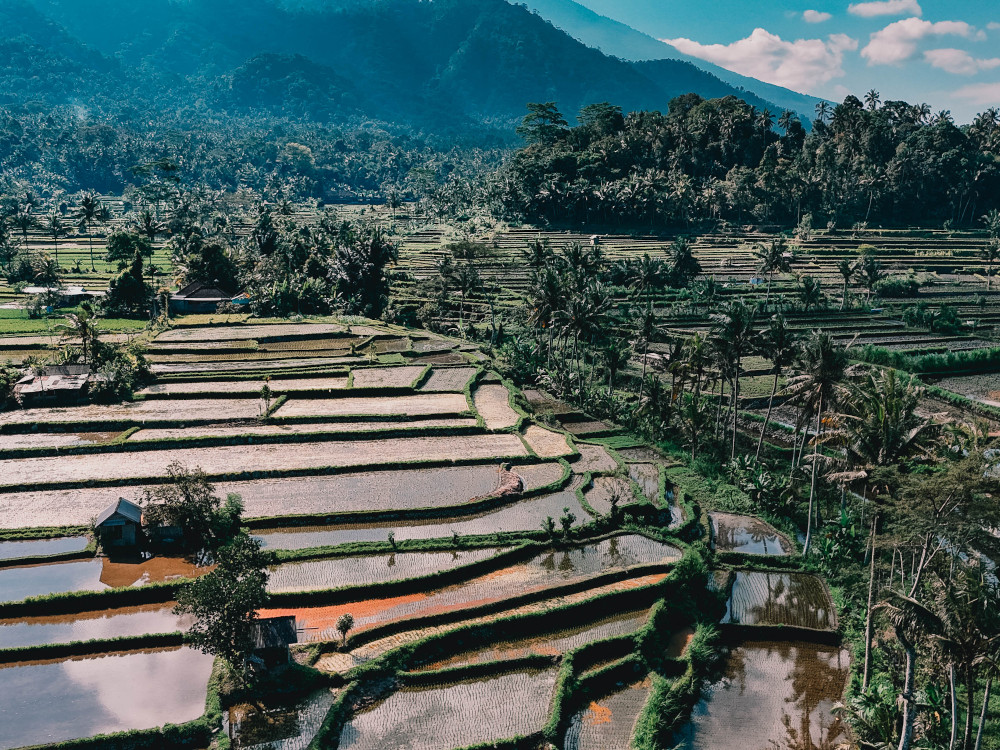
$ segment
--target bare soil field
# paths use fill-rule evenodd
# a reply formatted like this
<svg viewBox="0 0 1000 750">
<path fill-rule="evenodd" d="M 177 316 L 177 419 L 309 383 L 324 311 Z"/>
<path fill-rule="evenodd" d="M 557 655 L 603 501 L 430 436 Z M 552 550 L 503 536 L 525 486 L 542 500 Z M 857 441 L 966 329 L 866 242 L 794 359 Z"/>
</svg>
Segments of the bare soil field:
<svg viewBox="0 0 1000 750">
<path fill-rule="evenodd" d="M 260 410 L 260 399 L 233 399 L 159 399 L 112 405 L 93 405 L 22 409 L 0 413 L 0 424 L 27 424 L 43 422 L 54 423 L 60 422 L 111 421 L 174 420 L 217 418 L 221 420 L 258 417 Z"/>
<path fill-rule="evenodd" d="M 328 323 L 312 323 L 294 324 L 278 323 L 280 324 L 202 326 L 190 328 L 177 328 L 164 332 L 157 337 L 156 342 L 174 342 L 248 340 L 289 336 L 321 336 L 325 334 L 342 333 L 346 332 L 346 326 Z"/>
<path fill-rule="evenodd" d="M 524 438 L 536 455 L 545 458 L 561 457 L 570 455 L 573 451 L 570 447 L 564 434 L 543 428 L 537 425 L 531 424 L 524 430 Z"/>
<path fill-rule="evenodd" d="M 477 423 L 474 418 L 445 418 L 414 421 L 401 421 L 388 423 L 380 421 L 363 421 L 316 423 L 266 424 L 252 424 L 229 426 L 195 426 L 187 428 L 171 428 L 140 430 L 132 434 L 127 440 L 136 441 L 199 437 L 230 437 L 246 435 L 267 436 L 293 435 L 326 432 L 383 432 L 388 428 L 392 430 L 437 427 L 476 427 Z M 3 436 L 0 436 L 0 447 L 3 447 Z"/>
<path fill-rule="evenodd" d="M 386 367 L 356 368 L 352 370 L 352 383 L 354 388 L 403 388 L 410 387 L 413 383 L 425 370 L 425 366 L 399 366 L 397 367 Z"/>
<path fill-rule="evenodd" d="M 476 373 L 475 368 L 465 367 L 434 367 L 426 382 L 421 385 L 419 390 L 427 392 L 462 392 L 465 386 Z"/>
<path fill-rule="evenodd" d="M 520 417 L 509 405 L 510 394 L 506 386 L 494 384 L 486 384 L 478 387 L 473 394 L 475 408 L 483 418 L 488 429 L 493 430 L 505 429 L 516 425 Z"/>
<path fill-rule="evenodd" d="M 167 382 L 154 384 L 142 390 L 140 394 L 154 393 L 159 394 L 183 394 L 208 392 L 215 393 L 231 393 L 258 396 L 265 381 L 263 379 L 248 381 L 215 381 Z M 339 390 L 347 387 L 347 375 L 341 376 L 292 379 L 273 378 L 267 381 L 267 385 L 276 394 L 323 390 Z"/>
</svg>

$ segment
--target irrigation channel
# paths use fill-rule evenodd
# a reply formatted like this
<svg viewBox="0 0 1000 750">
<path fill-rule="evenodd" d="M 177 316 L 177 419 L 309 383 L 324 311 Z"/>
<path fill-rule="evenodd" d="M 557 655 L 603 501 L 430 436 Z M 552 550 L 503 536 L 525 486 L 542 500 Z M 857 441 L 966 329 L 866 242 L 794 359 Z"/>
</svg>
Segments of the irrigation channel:
<svg viewBox="0 0 1000 750">
<path fill-rule="evenodd" d="M 844 736 L 830 709 L 846 685 L 848 660 L 838 643 L 836 610 L 823 580 L 797 571 L 797 544 L 759 519 L 719 512 L 687 485 L 673 458 L 536 390 L 524 395 L 489 369 L 485 356 L 464 342 L 423 332 L 339 320 L 223 324 L 206 316 L 181 323 L 145 342 L 158 377 L 132 404 L 26 407 L 0 416 L 0 749 L 78 740 L 80 748 L 124 747 L 126 741 L 207 747 L 215 737 L 228 736 L 236 747 L 274 750 L 410 748 L 447 750 L 522 737 L 518 748 L 551 745 L 569 750 L 626 749 L 648 724 L 656 698 L 690 672 L 705 692 L 670 740 L 691 748 L 784 745 L 794 736 L 824 747 Z M 269 603 L 258 616 L 294 616 L 298 641 L 257 698 L 217 691 L 212 659 L 184 641 L 193 621 L 173 613 L 177 587 L 213 569 L 179 557 L 110 558 L 97 550 L 89 529 L 92 519 L 120 498 L 135 500 L 158 487 L 173 460 L 204 470 L 220 496 L 240 494 L 247 526 L 269 556 Z M 719 667 L 703 672 L 694 657 L 715 627 Z M 275 402 L 264 405 L 258 395 L 266 374 Z M 707 571 L 703 551 L 711 546 L 721 561 Z M 354 619 L 346 638 L 336 624 L 345 613 Z M 39 721 L 39 705 L 59 706 Z M 776 627 L 793 634 L 775 642 Z"/>
</svg>

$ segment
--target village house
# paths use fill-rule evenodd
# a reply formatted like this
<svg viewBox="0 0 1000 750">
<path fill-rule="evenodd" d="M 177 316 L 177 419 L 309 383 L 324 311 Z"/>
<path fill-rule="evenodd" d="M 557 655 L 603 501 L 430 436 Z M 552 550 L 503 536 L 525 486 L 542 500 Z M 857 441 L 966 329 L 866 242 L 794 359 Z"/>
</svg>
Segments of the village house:
<svg viewBox="0 0 1000 750">
<path fill-rule="evenodd" d="M 290 646 L 298 642 L 296 620 L 295 616 L 280 616 L 260 619 L 254 621 L 254 648 L 251 660 L 255 665 L 266 670 L 273 670 L 287 664 L 291 661 Z"/>
<path fill-rule="evenodd" d="M 32 406 L 42 404 L 71 404 L 85 400 L 91 383 L 94 378 L 89 365 L 61 365 L 44 367 L 36 372 L 29 372 L 15 384 L 14 395 L 18 402 L 24 406 Z"/>
<path fill-rule="evenodd" d="M 233 295 L 218 286 L 201 282 L 192 282 L 169 296 L 169 314 L 181 314 L 214 313 L 220 303 L 232 302 Z"/>
<path fill-rule="evenodd" d="M 119 498 L 117 502 L 106 508 L 95 520 L 95 531 L 98 537 L 102 548 L 106 551 L 132 549 L 137 548 L 141 539 L 142 512 L 139 506 L 123 498 Z"/>
</svg>

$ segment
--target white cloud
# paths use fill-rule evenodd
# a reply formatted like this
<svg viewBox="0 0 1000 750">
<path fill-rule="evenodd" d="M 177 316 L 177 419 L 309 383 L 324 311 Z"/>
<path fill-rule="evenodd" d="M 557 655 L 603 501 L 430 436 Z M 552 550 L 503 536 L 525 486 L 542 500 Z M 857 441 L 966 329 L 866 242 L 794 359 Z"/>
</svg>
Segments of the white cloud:
<svg viewBox="0 0 1000 750">
<path fill-rule="evenodd" d="M 917 18 L 907 18 L 890 24 L 884 28 L 871 34 L 869 44 L 860 52 L 868 61 L 869 65 L 882 64 L 899 64 L 910 58 L 916 53 L 918 41 L 931 36 L 957 35 L 966 38 L 981 39 L 985 34 L 967 23 L 959 21 L 944 21 L 933 23 Z"/>
<path fill-rule="evenodd" d="M 990 30 L 1000 30 L 1000 22 L 991 22 L 987 24 L 987 28 Z"/>
<path fill-rule="evenodd" d="M 975 105 L 996 106 L 1000 99 L 1000 82 L 995 83 L 984 83 L 967 85 L 954 92 L 955 97 L 966 100 Z"/>
<path fill-rule="evenodd" d="M 802 15 L 803 19 L 808 23 L 821 23 L 830 20 L 833 15 L 827 12 L 822 12 L 814 10 L 805 10 Z"/>
<path fill-rule="evenodd" d="M 873 17 L 889 15 L 901 15 L 922 16 L 922 9 L 917 0 L 883 0 L 879 1 L 855 3 L 849 5 L 848 11 L 852 14 L 863 17 Z"/>
<path fill-rule="evenodd" d="M 844 34 L 833 34 L 825 39 L 801 39 L 789 42 L 762 28 L 756 28 L 750 36 L 727 45 L 717 44 L 705 45 L 687 38 L 667 39 L 660 40 L 673 46 L 683 53 L 709 61 L 735 72 L 799 91 L 804 91 L 844 75 L 842 64 L 845 51 L 858 49 L 858 41 Z"/>
<path fill-rule="evenodd" d="M 975 58 L 966 51 L 952 48 L 943 48 L 925 51 L 924 56 L 926 61 L 935 67 L 957 75 L 973 75 L 983 70 L 989 70 L 1000 67 L 1000 58 L 991 58 L 987 59 Z"/>
</svg>

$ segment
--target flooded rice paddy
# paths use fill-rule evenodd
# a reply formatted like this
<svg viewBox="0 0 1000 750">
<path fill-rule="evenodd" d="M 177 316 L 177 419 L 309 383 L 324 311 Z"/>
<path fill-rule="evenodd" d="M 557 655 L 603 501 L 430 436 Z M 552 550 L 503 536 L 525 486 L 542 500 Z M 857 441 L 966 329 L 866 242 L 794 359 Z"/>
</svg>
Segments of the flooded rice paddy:
<svg viewBox="0 0 1000 750">
<path fill-rule="evenodd" d="M 135 586 L 193 576 L 207 572 L 208 568 L 198 568 L 194 564 L 181 559 L 156 557 L 144 561 L 130 562 L 114 561 L 104 558 L 16 567 L 0 569 L 0 598 L 4 601 L 17 601 L 26 598 L 81 591 L 98 591 L 108 588 Z"/>
<path fill-rule="evenodd" d="M 204 713 L 208 679 L 212 668 L 213 657 L 187 647 L 44 663 L 19 664 L 0 668 L 0 748 L 5 749 L 38 744 L 46 744 L 120 731 L 152 728 L 168 723 L 180 723 L 196 719 Z"/>
<path fill-rule="evenodd" d="M 0 619 L 0 649 L 14 648 L 81 641 L 184 631 L 190 626 L 190 619 L 172 613 L 173 603 L 163 604 L 154 604 L 65 615 Z"/>
<path fill-rule="evenodd" d="M 747 750 L 805 750 L 833 747 L 846 740 L 845 727 L 832 714 L 833 705 L 840 700 L 847 683 L 849 663 L 847 652 L 838 648 L 791 642 L 746 642 L 732 649 L 723 676 L 704 691 L 702 700 L 695 707 L 691 720 L 676 739 L 684 750 L 714 750 L 737 747 Z"/>
<path fill-rule="evenodd" d="M 610 515 L 612 508 L 612 499 L 617 498 L 618 507 L 634 501 L 634 497 L 631 486 L 628 480 L 622 477 L 611 476 L 609 477 L 595 477 L 591 486 L 585 491 L 585 498 L 588 504 L 600 515 Z"/>
<path fill-rule="evenodd" d="M 354 397 L 345 397 L 333 399 L 291 399 L 273 413 L 275 417 L 374 415 L 401 415 L 410 416 L 444 414 L 455 414 L 468 411 L 469 406 L 463 393 L 421 393 L 416 395 L 398 396 L 389 396 L 378 398 Z"/>
<path fill-rule="evenodd" d="M 563 745 L 564 750 L 624 750 L 629 747 L 635 724 L 648 698 L 651 688 L 651 680 L 647 678 L 614 692 L 599 700 L 591 702 L 585 709 L 575 714 L 566 733 Z"/>
<path fill-rule="evenodd" d="M 656 464 L 646 463 L 633 463 L 628 466 L 629 476 L 640 488 L 642 492 L 650 502 L 657 503 L 659 498 L 659 468 Z"/>
<path fill-rule="evenodd" d="M 752 572 L 740 571 L 735 574 L 732 592 L 723 621 L 748 625 L 782 625 L 821 629 L 836 628 L 836 618 L 833 603 L 823 581 L 812 575 L 790 573 Z"/>
<path fill-rule="evenodd" d="M 447 538 L 456 533 L 462 536 L 524 531 L 535 531 L 549 515 L 557 521 L 567 507 L 576 516 L 575 527 L 588 520 L 572 489 L 559 492 L 518 501 L 495 511 L 443 520 L 382 522 L 369 524 L 350 524 L 262 530 L 253 533 L 268 547 L 276 549 L 303 549 L 308 547 L 337 545 L 354 541 L 386 542 L 391 531 L 397 540 Z"/>
<path fill-rule="evenodd" d="M 339 741 L 340 750 L 451 750 L 458 747 L 491 742 L 520 735 L 528 735 L 540 730 L 546 722 L 557 672 L 551 669 L 542 671 L 525 671 L 431 688 L 407 688 L 399 691 L 374 706 L 355 715 L 343 729 Z"/>
<path fill-rule="evenodd" d="M 577 449 L 580 454 L 579 460 L 574 463 L 574 471 L 581 473 L 585 472 L 606 473 L 615 472 L 618 468 L 618 463 L 610 453 L 602 446 L 583 444 L 577 444 Z"/>
<path fill-rule="evenodd" d="M 634 534 L 627 534 L 568 550 L 546 551 L 529 560 L 454 585 L 415 594 L 359 601 L 340 605 L 268 611 L 261 616 L 276 614 L 294 614 L 306 632 L 306 640 L 328 640 L 337 636 L 335 626 L 337 618 L 344 613 L 352 613 L 358 630 L 396 620 L 458 610 L 487 604 L 561 585 L 584 581 L 602 573 L 625 570 L 633 566 L 669 562 L 680 558 L 680 552 L 675 547 Z"/>
<path fill-rule="evenodd" d="M 243 704 L 231 707 L 228 714 L 230 736 L 234 747 L 250 750 L 305 750 L 318 732 L 336 696 L 334 691 L 327 689 L 316 692 L 292 707 L 262 712 L 255 706 Z"/>
<path fill-rule="evenodd" d="M 268 590 L 274 593 L 311 591 L 378 583 L 433 574 L 494 557 L 500 550 L 496 548 L 485 548 L 439 552 L 407 552 L 334 558 L 284 564 L 271 569 Z"/>
<path fill-rule="evenodd" d="M 383 432 L 388 429 L 393 430 L 418 429 L 438 427 L 476 427 L 477 423 L 473 417 L 449 418 L 386 422 L 363 419 L 355 421 L 344 421 L 320 423 L 262 424 L 251 423 L 240 425 L 215 425 L 184 428 L 142 429 L 129 436 L 129 442 L 197 437 L 232 437 L 248 435 L 269 437 L 327 432 Z"/>
<path fill-rule="evenodd" d="M 442 669 L 494 661 L 514 659 L 532 655 L 557 656 L 587 643 L 617 636 L 633 633 L 644 625 L 648 619 L 649 609 L 625 612 L 597 621 L 558 631 L 533 635 L 529 637 L 495 643 L 488 647 L 460 653 L 448 658 L 421 666 L 418 671 Z"/>
<path fill-rule="evenodd" d="M 36 557 L 78 552 L 84 550 L 89 542 L 89 538 L 85 536 L 76 536 L 74 537 L 61 537 L 45 539 L 0 541 L 0 561 L 9 560 L 24 557 Z"/>
<path fill-rule="evenodd" d="M 755 518 L 725 513 L 714 512 L 709 514 L 713 543 L 716 548 L 722 551 L 751 554 L 785 556 L 794 553 L 794 548 L 789 541 L 768 524 Z"/>
<path fill-rule="evenodd" d="M 296 443 L 293 450 L 282 444 L 259 444 L 116 453 L 113 461 L 103 455 L 75 455 L 0 461 L 0 476 L 7 485 L 17 485 L 36 481 L 42 476 L 49 482 L 84 482 L 94 480 L 146 479 L 164 476 L 170 463 L 176 461 L 192 466 L 200 466 L 209 476 L 237 472 L 270 471 L 354 466 L 392 462 L 450 460 L 457 457 L 465 459 L 516 458 L 527 455 L 524 446 L 516 435 L 499 433 L 485 435 L 435 436 Z"/>
</svg>

